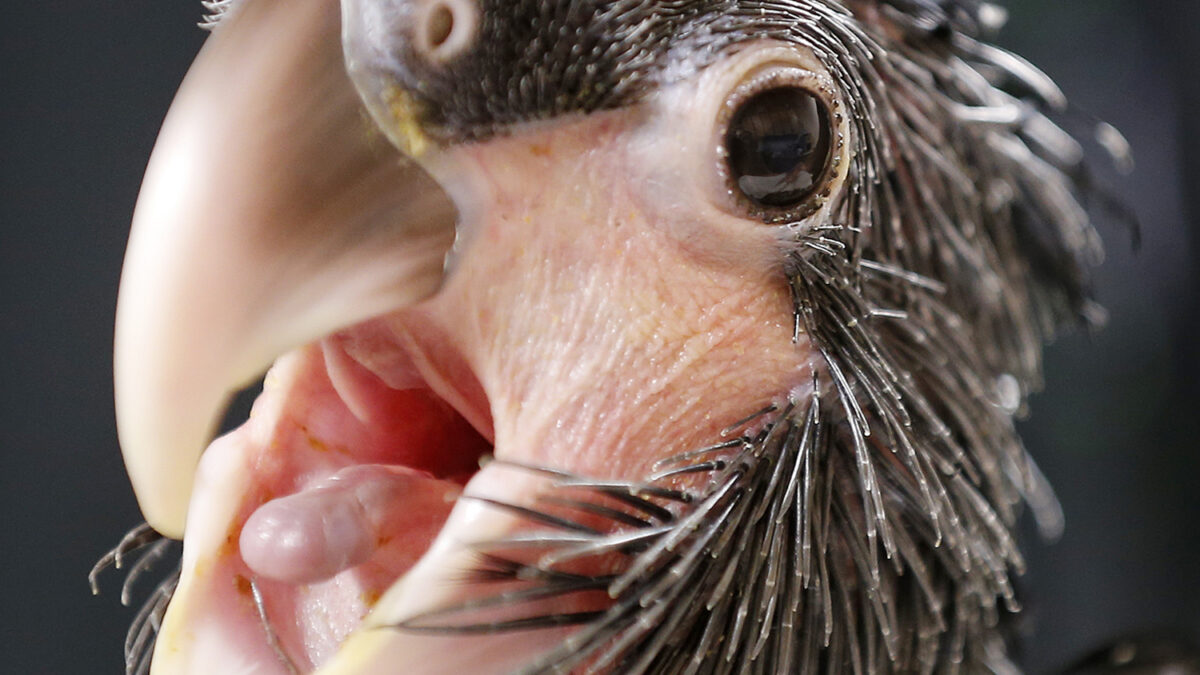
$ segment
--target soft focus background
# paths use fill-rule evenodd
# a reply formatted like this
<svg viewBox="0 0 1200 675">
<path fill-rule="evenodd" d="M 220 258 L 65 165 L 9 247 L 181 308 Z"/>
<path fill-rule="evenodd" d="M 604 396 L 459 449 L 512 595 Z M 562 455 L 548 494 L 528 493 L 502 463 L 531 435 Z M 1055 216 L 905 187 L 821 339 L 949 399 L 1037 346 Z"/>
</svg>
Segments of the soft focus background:
<svg viewBox="0 0 1200 675">
<path fill-rule="evenodd" d="M 0 279 L 0 536 L 0 671 L 16 673 L 122 673 L 121 643 L 133 611 L 118 606 L 119 578 L 108 575 L 100 598 L 90 596 L 85 579 L 89 566 L 140 518 L 119 459 L 111 399 L 111 327 L 123 246 L 140 179 L 161 119 L 204 34 L 196 28 L 200 3 L 187 0 L 9 0 L 0 19 Z M 1116 221 L 1102 224 L 1111 255 L 1100 275 L 1100 296 L 1113 316 L 1107 329 L 1095 336 L 1069 335 L 1049 350 L 1046 391 L 1033 401 L 1033 416 L 1024 424 L 1027 442 L 1059 492 L 1068 522 L 1061 542 L 1031 546 L 1024 662 L 1031 673 L 1049 673 L 1118 633 L 1159 627 L 1200 638 L 1200 349 L 1200 290 L 1196 277 L 1200 171 L 1200 1 L 1179 0 L 1024 0 L 1008 2 L 1012 21 L 999 39 L 1052 74 L 1079 107 L 1122 128 L 1136 149 L 1139 170 L 1127 178 L 1100 171 L 1144 222 L 1143 247 L 1134 254 L 1128 234 Z"/>
</svg>

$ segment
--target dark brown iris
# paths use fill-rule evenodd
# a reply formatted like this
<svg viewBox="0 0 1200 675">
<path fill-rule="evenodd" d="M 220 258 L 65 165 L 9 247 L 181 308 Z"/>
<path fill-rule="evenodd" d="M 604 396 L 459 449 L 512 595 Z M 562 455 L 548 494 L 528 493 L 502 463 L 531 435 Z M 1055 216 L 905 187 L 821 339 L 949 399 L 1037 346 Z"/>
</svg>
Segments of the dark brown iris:
<svg viewBox="0 0 1200 675">
<path fill-rule="evenodd" d="M 726 135 L 728 162 L 733 183 L 756 206 L 789 209 L 799 206 L 817 192 L 831 158 L 831 127 L 829 115 L 823 102 L 815 95 L 799 87 L 781 87 L 761 92 L 747 99 L 733 116 Z"/>
</svg>

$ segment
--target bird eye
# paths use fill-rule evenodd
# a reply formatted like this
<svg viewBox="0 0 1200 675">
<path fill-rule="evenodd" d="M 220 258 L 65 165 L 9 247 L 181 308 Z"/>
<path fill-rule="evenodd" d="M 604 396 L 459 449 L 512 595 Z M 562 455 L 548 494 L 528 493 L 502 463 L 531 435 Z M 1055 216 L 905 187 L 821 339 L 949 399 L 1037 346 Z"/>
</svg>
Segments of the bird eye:
<svg viewBox="0 0 1200 675">
<path fill-rule="evenodd" d="M 821 98 L 798 86 L 783 86 L 759 92 L 742 101 L 729 122 L 724 141 L 730 179 L 733 186 L 754 205 L 771 211 L 782 210 L 792 211 L 806 204 L 822 187 L 831 164 L 832 128 L 829 111 Z"/>
</svg>

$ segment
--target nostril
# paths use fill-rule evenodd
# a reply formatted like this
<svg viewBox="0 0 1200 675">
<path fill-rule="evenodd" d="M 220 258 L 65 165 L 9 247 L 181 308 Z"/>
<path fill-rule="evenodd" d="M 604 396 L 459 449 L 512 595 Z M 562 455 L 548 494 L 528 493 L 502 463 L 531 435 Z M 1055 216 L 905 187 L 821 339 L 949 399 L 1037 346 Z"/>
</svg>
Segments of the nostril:
<svg viewBox="0 0 1200 675">
<path fill-rule="evenodd" d="M 417 36 L 418 47 L 432 61 L 447 61 L 464 51 L 472 43 L 478 20 L 479 9 L 474 0 L 432 0 L 425 2 L 418 25 Z"/>
</svg>

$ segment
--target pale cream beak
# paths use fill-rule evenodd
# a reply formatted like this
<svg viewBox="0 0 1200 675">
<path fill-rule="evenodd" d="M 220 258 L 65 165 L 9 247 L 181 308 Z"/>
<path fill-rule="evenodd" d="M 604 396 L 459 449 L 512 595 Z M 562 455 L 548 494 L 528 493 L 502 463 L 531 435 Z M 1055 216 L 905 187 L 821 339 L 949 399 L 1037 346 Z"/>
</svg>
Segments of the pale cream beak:
<svg viewBox="0 0 1200 675">
<path fill-rule="evenodd" d="M 338 0 L 247 0 L 216 29 L 188 74 L 166 120 L 148 168 L 136 210 L 120 288 L 115 339 L 115 394 L 120 442 L 132 483 L 148 523 L 167 536 L 182 537 L 196 464 L 233 392 L 251 381 L 284 351 L 367 318 L 411 304 L 433 293 L 441 284 L 444 257 L 454 240 L 455 210 L 435 182 L 402 156 L 374 129 L 346 73 L 341 50 Z"/>
</svg>

